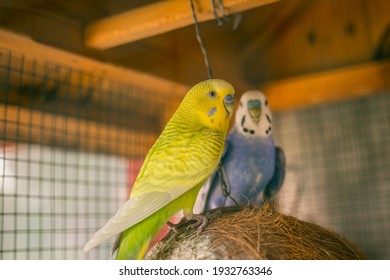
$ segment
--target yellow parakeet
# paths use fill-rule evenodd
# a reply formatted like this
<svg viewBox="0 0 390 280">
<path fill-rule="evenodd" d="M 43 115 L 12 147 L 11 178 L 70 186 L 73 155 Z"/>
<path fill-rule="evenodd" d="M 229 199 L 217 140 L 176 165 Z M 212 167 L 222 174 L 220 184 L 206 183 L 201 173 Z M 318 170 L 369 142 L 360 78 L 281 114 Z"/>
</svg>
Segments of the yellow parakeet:
<svg viewBox="0 0 390 280">
<path fill-rule="evenodd" d="M 147 155 L 133 186 L 129 199 L 103 227 L 97 231 L 84 248 L 85 252 L 114 236 L 118 236 L 118 246 L 117 259 L 142 259 L 147 250 L 149 244 L 171 216 L 182 210 L 187 219 L 193 217 L 192 211 L 198 192 L 207 179 L 216 168 L 221 157 L 229 124 L 234 108 L 234 89 L 228 82 L 218 79 L 211 79 L 202 82 L 191 88 L 157 140 Z"/>
</svg>

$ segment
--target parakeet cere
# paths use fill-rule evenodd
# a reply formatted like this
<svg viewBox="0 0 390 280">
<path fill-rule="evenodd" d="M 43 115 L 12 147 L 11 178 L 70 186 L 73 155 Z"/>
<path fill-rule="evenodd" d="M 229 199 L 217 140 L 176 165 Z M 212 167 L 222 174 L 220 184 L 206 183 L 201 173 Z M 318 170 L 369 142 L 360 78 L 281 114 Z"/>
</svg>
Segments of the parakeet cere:
<svg viewBox="0 0 390 280">
<path fill-rule="evenodd" d="M 176 111 L 147 155 L 133 186 L 129 199 L 103 227 L 97 231 L 84 248 L 86 252 L 109 238 L 117 236 L 117 240 L 114 245 L 118 249 L 116 259 L 142 259 L 148 248 L 150 242 L 164 225 L 169 218 L 181 210 L 187 218 L 194 218 L 193 208 L 198 192 L 207 179 L 216 168 L 221 159 L 230 120 L 234 110 L 234 89 L 228 82 L 218 79 L 211 79 L 202 82 L 191 88 Z"/>
<path fill-rule="evenodd" d="M 238 204 L 244 206 L 250 204 L 261 206 L 264 200 L 271 198 L 280 188 L 283 182 L 285 173 L 285 158 L 282 149 L 275 147 L 272 131 L 272 115 L 265 95 L 258 91 L 247 91 L 241 96 L 236 113 L 234 126 L 228 136 L 221 162 L 223 168 L 230 186 L 230 190 L 225 190 L 221 185 L 221 179 L 218 172 L 214 172 L 200 192 L 197 204 L 198 211 L 200 212 L 220 207 Z M 226 192 L 230 192 L 228 196 Z"/>
</svg>

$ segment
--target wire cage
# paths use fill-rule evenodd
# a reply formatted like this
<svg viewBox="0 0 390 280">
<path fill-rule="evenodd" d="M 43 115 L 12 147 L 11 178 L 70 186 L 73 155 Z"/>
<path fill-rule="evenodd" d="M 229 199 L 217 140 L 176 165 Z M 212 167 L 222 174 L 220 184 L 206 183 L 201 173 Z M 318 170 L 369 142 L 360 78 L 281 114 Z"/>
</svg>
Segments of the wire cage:
<svg viewBox="0 0 390 280">
<path fill-rule="evenodd" d="M 275 136 L 279 145 L 285 150 L 287 161 L 287 176 L 280 195 L 282 207 L 285 211 L 304 220 L 313 222 L 335 231 L 343 235 L 362 250 L 368 259 L 390 259 L 390 253 L 390 144 L 390 93 L 384 93 L 370 96 L 349 101 L 327 104 L 299 110 L 274 114 Z"/>
<path fill-rule="evenodd" d="M 110 247 L 109 242 L 88 254 L 83 253 L 82 249 L 86 242 L 99 227 L 115 212 L 128 196 L 128 190 L 135 178 L 145 155 L 164 125 L 164 105 L 170 101 L 158 92 L 91 73 L 87 71 L 75 69 L 48 61 L 39 61 L 6 49 L 0 49 L 0 259 L 108 259 Z"/>
<path fill-rule="evenodd" d="M 163 93 L 94 73 L 47 61 L 37 60 L 7 49 L 0 49 L 0 259 L 108 259 L 112 239 L 86 254 L 81 250 L 86 242 L 115 212 L 124 201 L 148 150 L 165 125 L 164 108 L 172 107 L 171 100 Z M 356 245 L 371 259 L 390 259 L 390 190 L 389 186 L 390 178 L 390 93 L 379 93 L 368 97 L 296 110 L 274 113 L 274 134 L 278 145 L 285 151 L 287 160 L 287 176 L 279 197 L 282 211 L 326 227 L 340 233 Z"/>
</svg>

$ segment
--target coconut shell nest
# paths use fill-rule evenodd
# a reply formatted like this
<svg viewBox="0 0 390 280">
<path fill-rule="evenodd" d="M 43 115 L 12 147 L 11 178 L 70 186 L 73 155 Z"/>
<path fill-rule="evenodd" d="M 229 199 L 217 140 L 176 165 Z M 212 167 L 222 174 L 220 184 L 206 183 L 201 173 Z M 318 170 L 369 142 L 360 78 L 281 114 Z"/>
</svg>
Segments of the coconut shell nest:
<svg viewBox="0 0 390 280">
<path fill-rule="evenodd" d="M 171 230 L 147 255 L 145 259 L 191 259 L 234 260 L 238 259 L 285 260 L 355 259 L 365 259 L 364 255 L 346 239 L 332 231 L 311 223 L 305 222 L 291 216 L 283 215 L 267 203 L 262 208 L 252 207 L 236 207 L 222 208 L 206 213 L 209 218 L 208 224 L 198 236 L 197 229 L 189 227 L 192 221 L 183 221 L 176 234 Z"/>
</svg>

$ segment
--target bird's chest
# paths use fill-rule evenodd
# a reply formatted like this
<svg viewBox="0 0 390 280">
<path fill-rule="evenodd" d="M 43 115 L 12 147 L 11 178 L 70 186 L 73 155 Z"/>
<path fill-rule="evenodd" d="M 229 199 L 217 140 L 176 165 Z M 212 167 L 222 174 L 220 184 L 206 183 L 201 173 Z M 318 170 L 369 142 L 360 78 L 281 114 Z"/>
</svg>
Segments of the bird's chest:
<svg viewBox="0 0 390 280">
<path fill-rule="evenodd" d="M 241 141 L 233 141 L 226 159 L 226 168 L 231 175 L 231 181 L 240 185 L 245 184 L 252 186 L 266 185 L 274 174 L 275 164 L 275 150 L 273 142 L 250 140 L 243 140 Z"/>
</svg>

